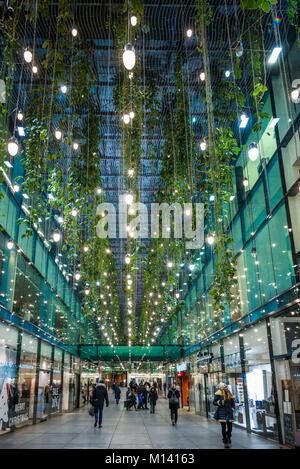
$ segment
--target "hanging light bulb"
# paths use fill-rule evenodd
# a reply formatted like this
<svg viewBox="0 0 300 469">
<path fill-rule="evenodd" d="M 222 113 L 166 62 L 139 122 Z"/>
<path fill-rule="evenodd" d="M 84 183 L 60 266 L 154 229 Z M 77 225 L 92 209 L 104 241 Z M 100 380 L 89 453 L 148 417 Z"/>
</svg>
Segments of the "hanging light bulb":
<svg viewBox="0 0 300 469">
<path fill-rule="evenodd" d="M 7 243 L 7 245 L 6 245 L 8 250 L 12 250 L 14 247 L 14 241 L 10 239 Z"/>
<path fill-rule="evenodd" d="M 25 49 L 24 54 L 24 59 L 26 63 L 31 63 L 33 58 L 32 52 L 28 49 Z"/>
<path fill-rule="evenodd" d="M 210 233 L 207 237 L 207 241 L 209 245 L 213 245 L 215 240 L 214 235 Z"/>
<path fill-rule="evenodd" d="M 244 51 L 243 46 L 243 45 L 242 41 L 240 41 L 236 49 L 235 53 L 237 57 L 241 57 L 242 56 Z"/>
<path fill-rule="evenodd" d="M 178 300 L 180 297 L 180 293 L 176 292 L 175 295 L 175 296 Z"/>
<path fill-rule="evenodd" d="M 11 137 L 8 142 L 7 148 L 9 155 L 13 157 L 16 156 L 19 150 L 19 147 L 17 139 L 15 137 Z"/>
<path fill-rule="evenodd" d="M 130 122 L 130 115 L 128 114 L 124 114 L 123 116 L 123 120 L 124 124 L 128 125 Z"/>
<path fill-rule="evenodd" d="M 231 73 L 231 71 L 230 70 L 226 70 L 225 73 L 225 77 L 228 78 L 230 77 Z"/>
<path fill-rule="evenodd" d="M 300 96 L 300 87 L 299 87 L 297 88 L 296 88 L 292 90 L 290 95 L 293 102 L 297 102 L 299 100 Z"/>
<path fill-rule="evenodd" d="M 128 266 L 130 264 L 131 260 L 130 255 L 126 255 L 125 258 L 125 262 Z"/>
<path fill-rule="evenodd" d="M 192 37 L 193 33 L 192 29 L 188 29 L 186 32 L 186 34 L 188 38 Z"/>
<path fill-rule="evenodd" d="M 60 88 L 61 92 L 64 94 L 66 94 L 68 90 L 67 86 L 66 85 L 62 85 Z"/>
<path fill-rule="evenodd" d="M 23 113 L 20 111 L 19 111 L 17 115 L 17 117 L 18 121 L 22 121 L 24 117 Z"/>
<path fill-rule="evenodd" d="M 132 15 L 130 19 L 131 24 L 132 26 L 136 26 L 137 24 L 137 17 L 134 15 Z"/>
<path fill-rule="evenodd" d="M 248 187 L 249 185 L 249 181 L 247 177 L 244 177 L 243 180 L 243 185 L 244 187 Z"/>
<path fill-rule="evenodd" d="M 75 208 L 74 207 L 71 211 L 71 215 L 74 217 L 76 217 L 78 214 L 78 210 Z"/>
<path fill-rule="evenodd" d="M 253 142 L 249 144 L 248 151 L 248 156 L 251 161 L 256 161 L 259 155 L 259 150 L 258 146 L 256 142 Z"/>
<path fill-rule="evenodd" d="M 74 142 L 73 144 L 73 148 L 76 152 L 79 148 L 79 144 L 76 142 Z"/>
<path fill-rule="evenodd" d="M 55 137 L 57 140 L 61 140 L 62 138 L 62 132 L 58 129 L 56 129 L 55 132 Z"/>
<path fill-rule="evenodd" d="M 83 250 L 85 251 L 83 252 L 88 252 L 89 250 L 89 246 L 85 245 L 87 246 L 84 246 Z"/>
<path fill-rule="evenodd" d="M 200 73 L 200 77 L 199 75 L 201 81 L 205 81 L 205 74 L 206 73 L 202 72 Z"/>
<path fill-rule="evenodd" d="M 13 186 L 13 189 L 15 193 L 19 192 L 20 191 L 20 187 L 16 182 Z"/>
<path fill-rule="evenodd" d="M 74 27 L 71 32 L 73 37 L 77 37 L 78 33 L 78 30 Z"/>
<path fill-rule="evenodd" d="M 129 177 L 133 177 L 134 175 L 134 169 L 128 169 L 128 175 Z"/>
<path fill-rule="evenodd" d="M 195 267 L 195 264 L 190 264 L 189 267 L 189 269 L 191 272 L 194 271 Z"/>
<path fill-rule="evenodd" d="M 133 201 L 133 195 L 129 193 L 130 194 L 126 194 L 125 197 L 125 201 L 127 205 L 132 205 Z"/>
<path fill-rule="evenodd" d="M 99 187 L 97 188 L 96 189 L 96 194 L 99 195 L 102 193 L 102 189 Z"/>
<path fill-rule="evenodd" d="M 33 65 L 32 67 L 32 71 L 35 75 L 36 74 L 38 73 L 38 69 L 36 65 Z"/>
<path fill-rule="evenodd" d="M 134 68 L 136 59 L 135 55 L 135 51 L 133 45 L 129 43 L 125 45 L 123 55 L 123 62 L 124 66 L 127 70 L 131 70 Z"/>
<path fill-rule="evenodd" d="M 88 287 L 84 289 L 86 290 L 84 292 L 87 297 L 90 293 L 90 289 Z"/>
<path fill-rule="evenodd" d="M 130 119 L 132 119 L 136 116 L 135 115 L 134 111 L 130 111 L 129 115 Z"/>
<path fill-rule="evenodd" d="M 170 268 L 174 267 L 173 266 L 173 263 L 170 261 L 167 262 L 167 267 Z"/>
<path fill-rule="evenodd" d="M 60 241 L 61 237 L 61 233 L 57 230 L 56 229 L 53 233 L 52 237 L 54 242 L 57 243 Z"/>
<path fill-rule="evenodd" d="M 81 279 L 81 275 L 80 272 L 76 272 L 74 276 L 75 280 L 78 281 Z"/>
<path fill-rule="evenodd" d="M 200 143 L 200 149 L 203 151 L 205 151 L 207 147 L 207 144 L 205 140 L 202 140 Z"/>
</svg>

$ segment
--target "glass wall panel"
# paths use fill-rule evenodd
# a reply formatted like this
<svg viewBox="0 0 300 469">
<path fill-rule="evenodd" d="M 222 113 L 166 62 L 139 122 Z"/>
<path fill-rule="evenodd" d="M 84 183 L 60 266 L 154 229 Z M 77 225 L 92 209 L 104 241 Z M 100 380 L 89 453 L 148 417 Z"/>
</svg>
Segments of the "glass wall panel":
<svg viewBox="0 0 300 469">
<path fill-rule="evenodd" d="M 61 349 L 55 348 L 54 351 L 53 373 L 51 393 L 52 402 L 51 403 L 51 412 L 53 413 L 61 411 L 62 395 L 62 368 L 63 364 L 62 360 L 63 356 Z"/>
</svg>

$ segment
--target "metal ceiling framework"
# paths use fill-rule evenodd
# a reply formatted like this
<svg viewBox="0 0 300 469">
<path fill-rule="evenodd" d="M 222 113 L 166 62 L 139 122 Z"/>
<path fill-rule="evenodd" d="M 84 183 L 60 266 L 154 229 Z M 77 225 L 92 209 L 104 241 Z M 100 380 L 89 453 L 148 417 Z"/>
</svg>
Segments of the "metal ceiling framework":
<svg viewBox="0 0 300 469">
<path fill-rule="evenodd" d="M 188 28 L 195 30 L 196 0 L 173 1 L 169 0 L 146 0 L 142 2 L 145 10 L 143 30 L 135 45 L 136 53 L 141 57 L 142 67 L 141 83 L 155 84 L 162 114 L 172 106 L 175 88 L 174 70 L 177 56 L 180 52 L 183 59 L 184 85 L 188 94 L 189 106 L 189 118 L 197 143 L 205 133 L 206 125 L 206 104 L 201 100 L 199 90 L 203 85 L 199 77 L 202 65 L 201 56 L 197 50 L 199 39 L 195 34 L 190 38 L 185 35 Z M 101 185 L 105 193 L 106 201 L 116 204 L 120 193 L 124 187 L 124 180 L 121 147 L 122 130 L 121 117 L 116 110 L 113 91 L 122 65 L 121 58 L 117 56 L 112 26 L 112 22 L 124 3 L 119 1 L 78 1 L 74 1 L 74 9 L 75 23 L 81 37 L 90 44 L 92 51 L 90 58 L 96 73 L 96 82 L 92 84 L 97 113 L 101 118 L 100 132 L 101 178 Z M 221 73 L 224 73 L 224 56 L 228 55 L 227 19 L 229 21 L 233 44 L 237 43 L 241 37 L 251 34 L 245 18 L 250 12 L 241 10 L 236 0 L 211 0 L 210 4 L 214 13 L 209 30 L 209 49 L 212 72 L 212 86 L 217 86 Z M 161 186 L 161 156 L 164 140 L 160 120 L 153 136 L 147 133 L 147 113 L 142 138 L 142 156 L 139 175 L 140 201 L 147 204 L 155 201 L 155 194 Z M 41 46 L 50 34 L 56 27 L 57 1 L 52 1 L 50 22 L 39 20 L 36 25 L 36 31 L 28 24 L 23 25 L 24 30 L 19 34 L 25 44 L 35 42 L 39 63 L 45 51 Z M 124 319 L 125 314 L 122 270 L 124 263 L 125 248 L 124 241 L 117 239 L 111 241 L 112 250 L 116 260 L 121 304 Z M 21 104 L 26 102 L 28 87 L 34 86 L 31 73 L 23 69 L 19 63 L 15 91 Z M 135 314 L 138 322 L 143 294 L 143 265 L 138 259 L 135 283 Z M 274 44 L 274 30 L 271 15 L 265 15 L 263 25 L 266 53 Z M 149 138 L 154 139 L 156 147 L 156 160 L 150 158 L 148 148 Z M 251 84 L 251 76 L 245 72 L 243 81 L 245 95 Z M 285 18 L 285 4 L 279 1 L 278 14 Z M 282 34 L 286 35 L 287 31 L 283 29 Z"/>
</svg>

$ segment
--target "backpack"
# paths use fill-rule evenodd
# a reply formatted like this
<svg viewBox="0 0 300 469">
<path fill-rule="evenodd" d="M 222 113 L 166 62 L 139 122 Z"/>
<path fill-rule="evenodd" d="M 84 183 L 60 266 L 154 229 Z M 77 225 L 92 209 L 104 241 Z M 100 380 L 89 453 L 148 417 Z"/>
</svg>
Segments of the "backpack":
<svg viewBox="0 0 300 469">
<path fill-rule="evenodd" d="M 177 405 L 179 404 L 179 400 L 177 396 L 176 395 L 176 391 L 172 391 L 172 395 L 169 399 L 170 406 L 171 405 Z"/>
</svg>

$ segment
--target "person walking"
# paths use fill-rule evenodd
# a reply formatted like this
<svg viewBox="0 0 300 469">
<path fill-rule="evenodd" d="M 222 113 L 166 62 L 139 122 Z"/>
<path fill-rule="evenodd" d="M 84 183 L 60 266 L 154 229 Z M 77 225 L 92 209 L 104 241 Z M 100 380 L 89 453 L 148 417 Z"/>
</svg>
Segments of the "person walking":
<svg viewBox="0 0 300 469">
<path fill-rule="evenodd" d="M 177 425 L 178 415 L 178 410 L 180 403 L 180 393 L 176 388 L 174 383 L 168 393 L 169 405 L 171 416 L 172 425 L 174 426 Z"/>
<path fill-rule="evenodd" d="M 157 391 L 153 385 L 150 389 L 149 394 L 150 413 L 150 414 L 154 414 L 155 413 L 155 409 L 157 398 L 158 400 L 158 395 Z"/>
<path fill-rule="evenodd" d="M 94 426 L 95 427 L 96 427 L 98 422 L 98 425 L 100 429 L 102 426 L 102 420 L 104 401 L 106 402 L 106 407 L 110 406 L 109 405 L 109 402 L 107 390 L 105 384 L 103 380 L 100 380 L 100 382 L 96 384 L 95 388 L 92 395 L 92 402 L 91 402 L 94 408 L 95 421 Z"/>
<path fill-rule="evenodd" d="M 234 397 L 229 390 L 227 385 L 224 383 L 219 383 L 218 388 L 215 394 L 213 404 L 218 407 L 213 417 L 221 423 L 223 441 L 225 448 L 229 448 L 231 444 L 232 430 L 233 423 L 234 419 L 234 415 L 233 410 L 235 407 L 235 402 Z"/>
<path fill-rule="evenodd" d="M 149 383 L 145 383 L 142 390 L 143 398 L 144 405 L 146 410 L 147 410 L 150 408 L 146 405 L 148 404 L 149 392 L 149 387 L 150 389 Z"/>
<path fill-rule="evenodd" d="M 115 384 L 114 392 L 115 396 L 116 404 L 118 405 L 120 400 L 121 392 L 121 390 L 118 384 Z"/>
</svg>

